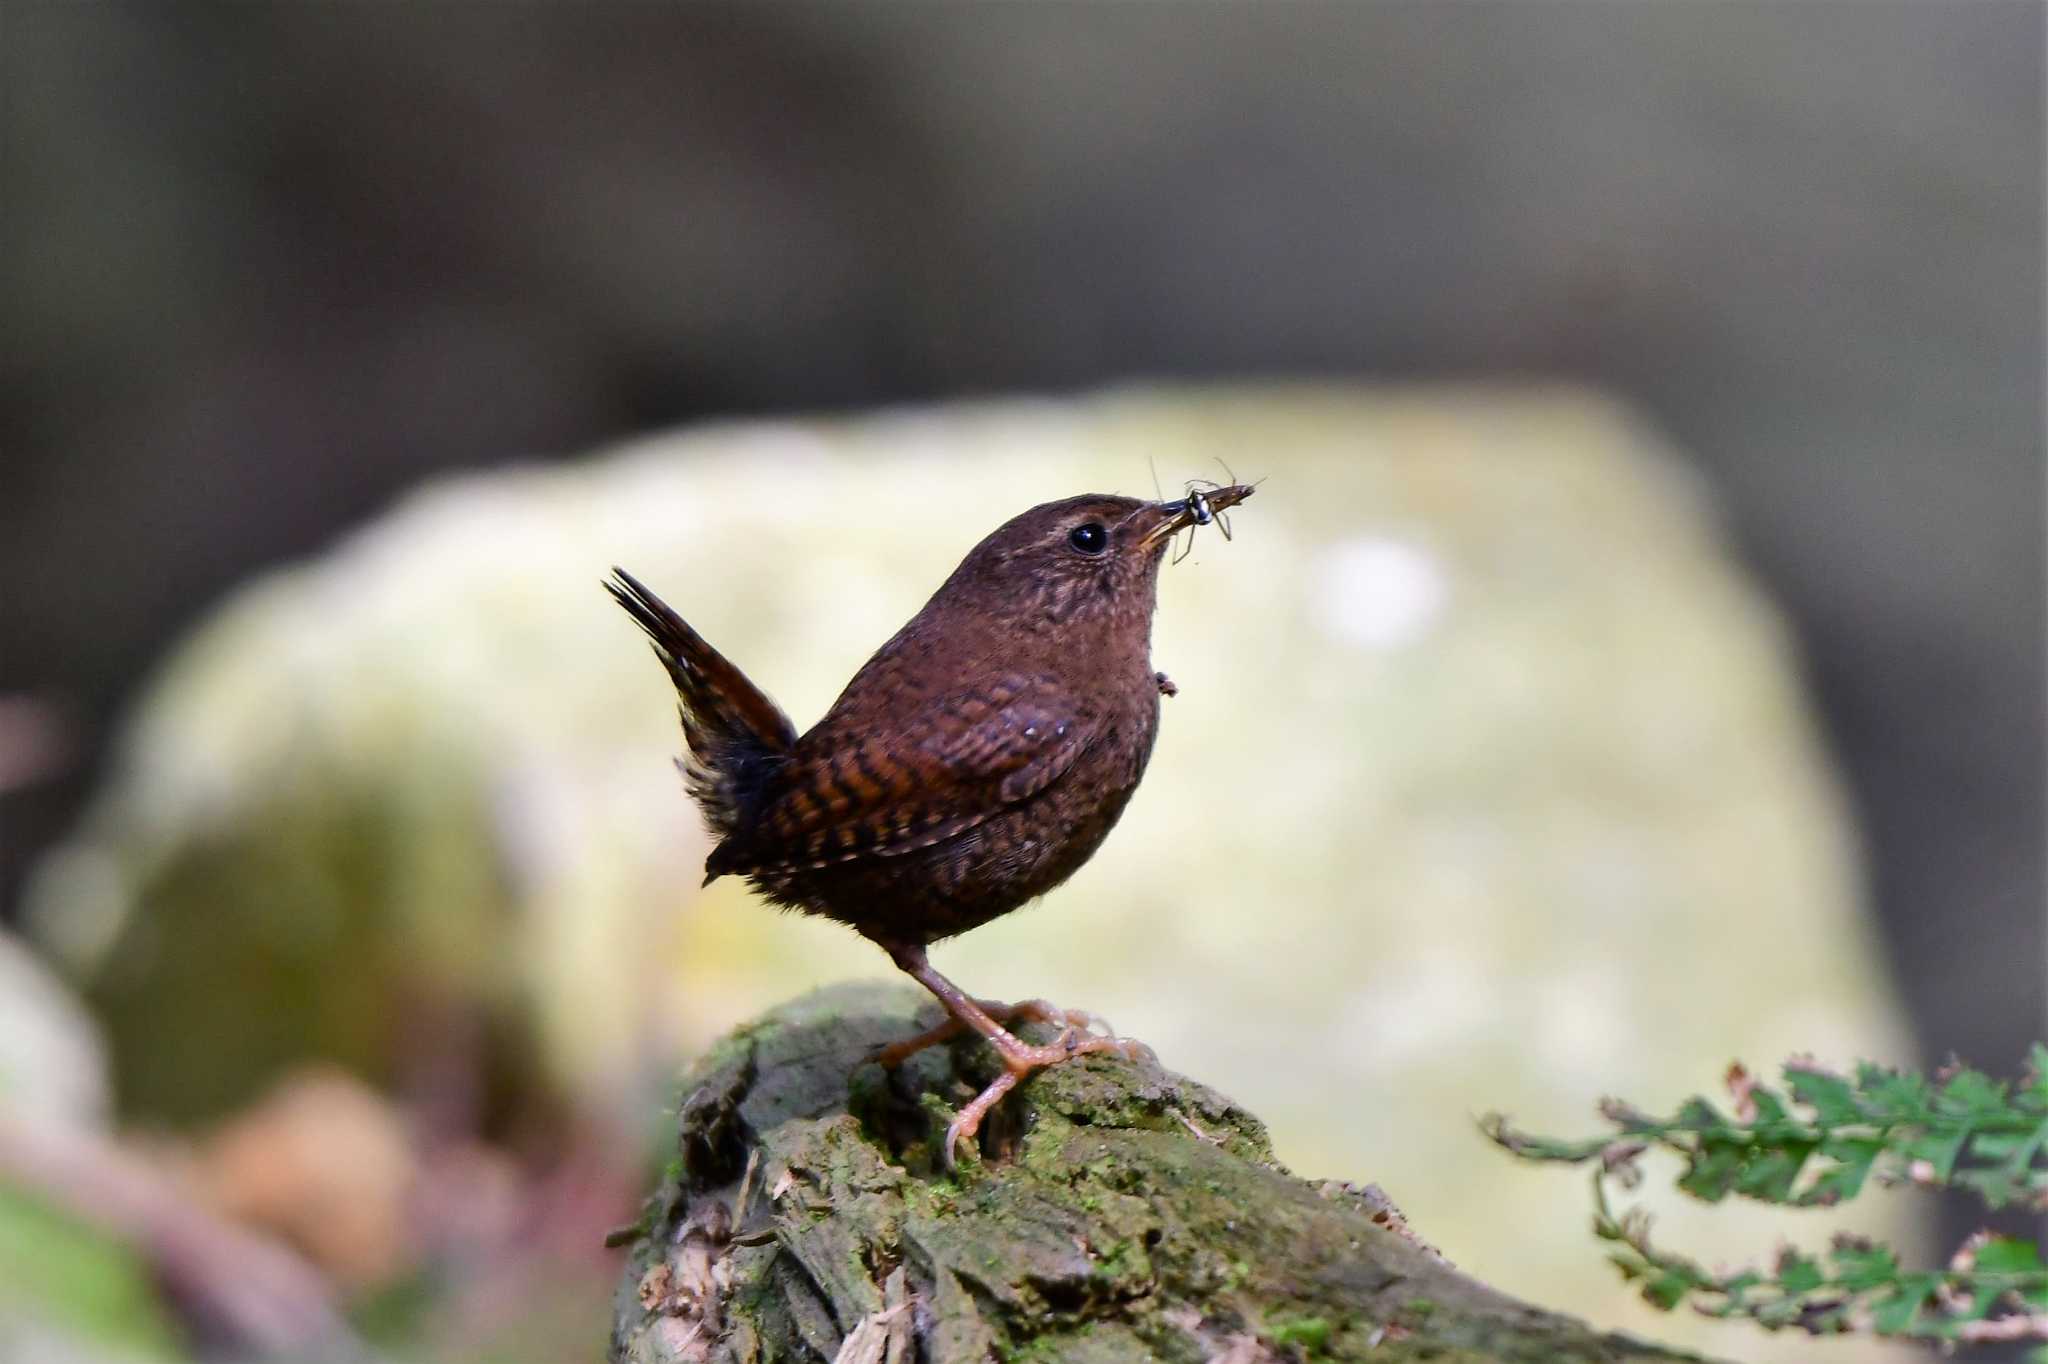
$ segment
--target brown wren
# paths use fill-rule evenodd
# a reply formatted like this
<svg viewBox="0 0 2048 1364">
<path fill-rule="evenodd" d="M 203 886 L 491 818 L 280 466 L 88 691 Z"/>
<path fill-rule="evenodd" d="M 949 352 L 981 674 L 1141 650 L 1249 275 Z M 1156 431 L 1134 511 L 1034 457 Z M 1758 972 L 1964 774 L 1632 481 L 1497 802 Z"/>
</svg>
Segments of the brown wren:
<svg viewBox="0 0 2048 1364">
<path fill-rule="evenodd" d="M 876 1058 L 891 1069 L 921 1049 L 971 1028 L 998 1052 L 1004 1072 L 958 1114 L 944 1138 L 948 1166 L 958 1141 L 973 1138 L 987 1112 L 1026 1075 L 1074 1056 L 1098 1052 L 1145 1055 L 1143 1045 L 1091 1032 L 1091 1016 L 1034 1001 L 1010 1006 L 967 996 L 928 963 L 926 946 L 999 917 L 1061 884 L 1089 859 L 1118 820 L 1145 771 L 1154 743 L 1162 696 L 1176 689 L 1149 661 L 1159 566 L 1177 531 L 1210 522 L 1251 495 L 1251 486 L 1192 487 L 1183 499 L 1150 502 L 1113 495 L 1085 495 L 1037 506 L 1007 521 L 975 546 L 923 608 L 866 662 L 817 725 L 800 736 L 780 708 L 649 589 L 621 569 L 605 586 L 646 633 L 677 688 L 687 754 L 678 764 L 718 843 L 707 858 L 705 882 L 740 874 L 773 903 L 843 922 L 868 938 L 935 995 L 952 1017 L 941 1026 L 883 1049 Z M 1003 1026 L 1023 1017 L 1061 1028 L 1052 1045 L 1029 1045 Z"/>
</svg>

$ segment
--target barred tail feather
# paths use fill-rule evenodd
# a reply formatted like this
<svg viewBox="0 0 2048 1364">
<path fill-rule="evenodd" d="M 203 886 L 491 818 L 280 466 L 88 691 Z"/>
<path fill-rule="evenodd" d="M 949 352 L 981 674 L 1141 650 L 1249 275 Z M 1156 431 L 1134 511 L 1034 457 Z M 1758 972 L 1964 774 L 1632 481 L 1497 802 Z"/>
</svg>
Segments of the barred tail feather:
<svg viewBox="0 0 2048 1364">
<path fill-rule="evenodd" d="M 781 709 L 659 597 L 623 569 L 615 568 L 604 586 L 647 635 L 677 689 L 688 757 L 681 762 L 688 787 L 717 836 L 729 839 L 750 823 L 763 785 L 796 741 L 795 729 Z"/>
</svg>

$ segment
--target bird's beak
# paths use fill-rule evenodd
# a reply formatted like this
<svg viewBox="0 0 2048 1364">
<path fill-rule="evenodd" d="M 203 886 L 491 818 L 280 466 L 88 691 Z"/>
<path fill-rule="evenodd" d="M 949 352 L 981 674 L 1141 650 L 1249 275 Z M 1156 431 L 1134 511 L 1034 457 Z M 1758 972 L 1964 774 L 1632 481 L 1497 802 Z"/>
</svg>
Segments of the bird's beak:
<svg viewBox="0 0 2048 1364">
<path fill-rule="evenodd" d="M 1251 485 L 1229 485 L 1192 492 L 1184 498 L 1144 505 L 1133 514 L 1129 523 L 1137 533 L 1139 547 L 1147 549 L 1157 549 L 1179 531 L 1190 526 L 1206 523 L 1214 514 L 1223 512 L 1249 499 L 1255 488 Z"/>
</svg>

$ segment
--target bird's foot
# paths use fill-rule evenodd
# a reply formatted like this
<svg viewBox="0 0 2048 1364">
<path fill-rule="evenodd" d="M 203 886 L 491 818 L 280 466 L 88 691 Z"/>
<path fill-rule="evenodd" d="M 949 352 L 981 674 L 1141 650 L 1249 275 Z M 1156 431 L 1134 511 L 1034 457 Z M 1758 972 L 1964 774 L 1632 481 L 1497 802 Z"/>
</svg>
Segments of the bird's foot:
<svg viewBox="0 0 2048 1364">
<path fill-rule="evenodd" d="M 1063 1009 L 1044 999 L 1029 999 L 1012 1004 L 989 1000 L 976 1000 L 976 1004 L 995 1022 L 1013 1027 L 1020 1022 L 1040 1022 L 1062 1029 L 1062 1037 L 1071 1031 L 1115 1038 L 1114 1030 L 1100 1016 L 1088 1011 Z M 892 1071 L 918 1052 L 953 1039 L 969 1028 L 958 1016 L 950 1016 L 937 1025 L 913 1037 L 878 1048 L 871 1058 Z"/>
<path fill-rule="evenodd" d="M 960 1110 L 944 1135 L 942 1151 L 946 1170 L 956 1169 L 956 1151 L 961 1142 L 974 1140 L 987 1114 L 1022 1080 L 1041 1070 L 1087 1054 L 1113 1054 L 1132 1061 L 1156 1059 L 1150 1048 L 1140 1041 L 1096 1034 L 1070 1020 L 1055 1043 L 1043 1046 L 1028 1044 L 1006 1032 L 988 1038 L 1003 1065 L 1003 1073 Z M 1094 1018 L 1083 1011 L 1057 1011 L 1070 1017 Z"/>
<path fill-rule="evenodd" d="M 1144 1044 L 1090 1031 L 1095 1026 L 1107 1027 L 1093 1013 L 1061 1009 L 1041 999 L 1011 1005 L 979 1001 L 967 995 L 930 965 L 924 945 L 877 939 L 899 967 L 931 991 L 951 1016 L 949 1020 L 920 1035 L 881 1049 L 873 1058 L 892 1068 L 918 1051 L 970 1028 L 995 1048 L 1004 1073 L 962 1109 L 946 1131 L 942 1153 L 947 1170 L 954 1168 L 956 1143 L 974 1138 L 988 1112 L 1020 1081 L 1039 1070 L 1082 1055 L 1111 1052 L 1132 1060 L 1152 1059 L 1152 1053 Z M 1060 1027 L 1059 1037 L 1051 1045 L 1037 1046 L 1024 1042 L 1003 1025 L 1020 1018 L 1046 1022 Z"/>
<path fill-rule="evenodd" d="M 1177 686 L 1165 672 L 1161 671 L 1155 673 L 1155 683 L 1161 695 L 1171 697 L 1180 694 Z"/>
</svg>

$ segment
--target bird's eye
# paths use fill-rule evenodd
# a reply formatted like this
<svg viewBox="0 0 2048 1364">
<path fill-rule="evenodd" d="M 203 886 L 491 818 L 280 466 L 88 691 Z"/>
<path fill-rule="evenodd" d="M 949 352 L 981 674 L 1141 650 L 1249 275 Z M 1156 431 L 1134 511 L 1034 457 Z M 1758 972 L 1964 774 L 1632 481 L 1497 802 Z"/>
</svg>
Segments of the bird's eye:
<svg viewBox="0 0 2048 1364">
<path fill-rule="evenodd" d="M 1068 538 L 1071 545 L 1082 553 L 1090 555 L 1100 554 L 1108 545 L 1108 536 L 1106 530 L 1102 524 L 1095 522 L 1087 522 L 1073 529 Z"/>
</svg>

